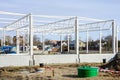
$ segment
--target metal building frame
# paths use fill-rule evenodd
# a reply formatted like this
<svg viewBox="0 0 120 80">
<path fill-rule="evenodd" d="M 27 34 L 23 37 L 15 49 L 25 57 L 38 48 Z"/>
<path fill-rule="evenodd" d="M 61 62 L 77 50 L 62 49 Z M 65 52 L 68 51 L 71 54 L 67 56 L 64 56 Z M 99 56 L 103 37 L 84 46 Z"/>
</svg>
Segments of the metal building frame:
<svg viewBox="0 0 120 80">
<path fill-rule="evenodd" d="M 29 15 L 21 14 L 17 14 L 13 13 L 13 14 L 18 15 L 22 15 L 22 16 L 24 15 L 25 16 L 17 20 L 16 19 L 10 19 L 12 20 L 16 20 L 12 23 L 0 29 L 3 31 L 3 45 L 5 45 L 5 31 L 14 30 L 16 30 L 17 42 L 17 54 L 19 54 L 19 30 L 23 30 L 26 31 L 26 30 L 28 31 L 29 48 L 29 54 L 31 57 L 30 61 L 34 62 L 33 61 L 33 33 L 37 33 L 38 32 L 44 34 L 44 33 L 50 33 L 52 32 L 60 35 L 60 39 L 62 38 L 62 34 L 65 34 L 67 31 L 68 37 L 68 42 L 69 40 L 69 33 L 75 33 L 75 39 L 76 45 L 75 47 L 76 53 L 78 56 L 78 62 L 80 62 L 79 55 L 80 55 L 79 52 L 79 33 L 82 32 L 86 32 L 87 34 L 87 49 L 86 53 L 88 53 L 88 37 L 89 31 L 99 31 L 100 45 L 99 53 L 101 53 L 101 31 L 104 30 L 108 30 L 112 28 L 112 50 L 114 54 L 119 51 L 118 50 L 117 46 L 119 44 L 116 42 L 118 39 L 118 32 L 116 28 L 114 20 L 105 20 L 107 21 L 102 20 L 94 19 L 83 17 L 69 17 L 61 16 L 63 17 L 53 16 L 37 15 L 27 14 Z M 40 17 L 47 18 L 56 18 L 63 19 L 61 20 L 54 22 L 38 25 L 34 24 L 34 17 L 38 17 L 42 18 Z M 91 20 L 95 22 L 87 23 L 80 24 L 81 19 L 82 20 Z M 101 27 L 107 23 L 108 23 L 112 24 L 110 28 L 110 26 L 105 27 Z M 42 41 L 44 42 L 44 36 L 45 35 L 42 35 Z M 94 25 L 96 26 L 91 27 L 89 26 Z M 68 47 L 68 52 L 69 50 L 69 46 Z M 61 51 L 62 53 L 62 49 L 61 47 Z M 43 42 L 43 46 L 44 46 L 44 44 Z M 44 49 L 43 47 L 43 51 L 44 51 Z M 65 27 L 60 27 L 63 26 Z M 67 43 L 69 44 L 69 42 Z"/>
</svg>

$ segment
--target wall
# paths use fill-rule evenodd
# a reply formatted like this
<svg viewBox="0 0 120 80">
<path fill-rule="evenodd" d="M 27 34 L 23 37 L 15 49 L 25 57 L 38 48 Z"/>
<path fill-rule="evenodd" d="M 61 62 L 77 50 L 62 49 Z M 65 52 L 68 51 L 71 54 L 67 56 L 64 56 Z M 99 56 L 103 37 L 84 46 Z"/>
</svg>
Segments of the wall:
<svg viewBox="0 0 120 80">
<path fill-rule="evenodd" d="M 64 54 L 62 55 L 36 55 L 34 56 L 35 60 L 35 63 L 36 65 L 40 63 L 75 63 L 76 61 L 77 55 L 71 54 Z"/>
<path fill-rule="evenodd" d="M 3 54 L 5 55 L 0 55 L 0 67 L 7 66 L 29 66 L 29 62 L 30 56 L 28 55 L 14 55 L 16 54 L 12 55 L 8 55 L 7 53 L 7 55 Z"/>
<path fill-rule="evenodd" d="M 45 63 L 49 64 L 54 63 L 76 63 L 77 59 L 77 55 L 75 54 L 61 54 L 63 55 L 57 54 L 59 55 L 34 55 L 35 65 L 39 65 L 39 63 Z M 7 66 L 29 66 L 29 64 L 30 56 L 28 55 L 0 55 L 0 67 Z M 105 60 L 108 61 L 115 56 L 113 55 L 115 54 L 80 54 L 80 62 L 103 62 L 103 59 L 107 59 Z"/>
<path fill-rule="evenodd" d="M 80 62 L 103 62 L 103 59 L 106 59 L 107 62 L 111 60 L 114 56 L 114 54 L 86 54 L 88 55 L 84 54 L 81 54 L 80 57 Z"/>
<path fill-rule="evenodd" d="M 75 54 L 65 54 L 61 55 L 36 55 L 34 56 L 35 60 L 35 64 L 38 65 L 40 63 L 48 63 L 46 64 L 53 63 L 76 63 L 77 59 L 77 55 Z M 115 56 L 113 55 L 115 54 L 80 54 L 80 62 L 103 62 L 103 59 L 107 59 L 105 60 L 108 61 Z"/>
</svg>

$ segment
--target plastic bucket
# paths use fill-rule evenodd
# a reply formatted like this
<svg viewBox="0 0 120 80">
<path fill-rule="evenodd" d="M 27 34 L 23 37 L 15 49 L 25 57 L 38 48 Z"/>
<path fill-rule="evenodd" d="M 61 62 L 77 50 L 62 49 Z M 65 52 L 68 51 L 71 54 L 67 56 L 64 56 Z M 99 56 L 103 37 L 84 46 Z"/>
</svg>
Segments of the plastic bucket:
<svg viewBox="0 0 120 80">
<path fill-rule="evenodd" d="M 78 67 L 77 71 L 78 69 L 78 77 L 91 77 L 99 75 L 98 74 L 98 68 L 97 67 L 93 67 L 83 66 L 82 67 Z"/>
<path fill-rule="evenodd" d="M 40 67 L 44 67 L 44 63 L 40 63 L 39 65 Z"/>
<path fill-rule="evenodd" d="M 106 63 L 106 59 L 103 59 L 103 63 Z"/>
</svg>

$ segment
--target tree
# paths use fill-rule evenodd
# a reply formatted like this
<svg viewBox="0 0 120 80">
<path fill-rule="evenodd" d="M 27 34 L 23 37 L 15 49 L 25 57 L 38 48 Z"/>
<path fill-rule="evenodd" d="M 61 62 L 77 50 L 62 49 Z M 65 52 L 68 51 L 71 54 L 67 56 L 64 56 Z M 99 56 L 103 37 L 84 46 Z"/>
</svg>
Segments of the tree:
<svg viewBox="0 0 120 80">
<path fill-rule="evenodd" d="M 109 35 L 105 37 L 104 40 L 107 41 L 112 41 L 112 37 L 113 36 Z"/>
<path fill-rule="evenodd" d="M 19 36 L 19 45 L 21 45 L 22 47 L 23 43 L 23 36 Z M 17 40 L 15 35 L 13 38 L 13 45 L 16 45 Z"/>
<path fill-rule="evenodd" d="M 106 45 L 107 47 L 107 51 L 108 49 L 109 51 L 112 46 L 112 37 L 113 36 L 109 35 L 105 37 L 104 40 L 106 43 L 105 47 Z"/>
<path fill-rule="evenodd" d="M 11 40 L 12 40 L 11 36 L 5 36 L 5 41 L 6 39 L 5 44 L 7 45 L 11 45 Z"/>
<path fill-rule="evenodd" d="M 45 45 L 50 45 L 51 44 L 49 39 L 45 39 Z"/>
<path fill-rule="evenodd" d="M 23 41 L 24 43 L 23 36 L 19 36 L 19 45 L 22 46 L 23 46 Z"/>
<path fill-rule="evenodd" d="M 40 44 L 40 38 L 36 35 L 34 35 L 33 38 L 33 45 L 37 45 L 36 46 Z"/>
<path fill-rule="evenodd" d="M 15 47 L 16 43 L 17 40 L 15 35 L 13 38 L 13 44 Z"/>
<path fill-rule="evenodd" d="M 66 35 L 64 39 L 66 42 L 68 39 L 68 35 Z M 73 36 L 69 35 L 69 41 L 72 41 L 72 37 Z"/>
<path fill-rule="evenodd" d="M 27 33 L 26 32 L 24 36 L 23 39 L 24 37 L 23 42 L 26 46 L 29 45 L 29 37 Z"/>
<path fill-rule="evenodd" d="M 88 42 L 92 42 L 92 40 L 93 42 L 92 37 L 89 36 L 88 41 Z"/>
<path fill-rule="evenodd" d="M 93 42 L 92 37 L 89 36 L 88 41 L 89 42 L 88 45 L 91 46 L 92 42 Z"/>
</svg>

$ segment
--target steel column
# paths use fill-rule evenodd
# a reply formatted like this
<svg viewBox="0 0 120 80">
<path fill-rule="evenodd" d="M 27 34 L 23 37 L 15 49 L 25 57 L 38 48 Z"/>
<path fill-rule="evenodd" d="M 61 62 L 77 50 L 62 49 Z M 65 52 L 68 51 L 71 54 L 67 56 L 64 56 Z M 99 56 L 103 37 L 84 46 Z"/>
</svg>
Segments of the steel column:
<svg viewBox="0 0 120 80">
<path fill-rule="evenodd" d="M 28 34 L 27 37 L 27 50 L 30 55 L 30 47 L 29 42 L 30 44 L 29 37 L 29 27 L 27 33 Z"/>
<path fill-rule="evenodd" d="M 68 33 L 68 54 L 70 51 L 70 46 L 69 48 L 70 39 L 70 35 Z"/>
<path fill-rule="evenodd" d="M 87 42 L 86 45 L 87 49 L 86 47 L 86 53 L 88 53 L 88 31 L 87 29 L 86 36 L 87 41 L 85 42 Z"/>
<path fill-rule="evenodd" d="M 113 54 L 117 53 L 115 51 L 115 31 L 114 20 L 112 23 L 112 50 Z"/>
<path fill-rule="evenodd" d="M 17 49 L 16 53 L 19 54 L 19 32 L 20 31 L 16 30 L 16 45 Z"/>
<path fill-rule="evenodd" d="M 99 52 L 101 55 L 102 46 L 101 42 L 101 38 L 102 32 L 101 34 L 101 29 L 100 27 L 99 36 L 99 40 L 100 38 L 99 43 Z"/>
<path fill-rule="evenodd" d="M 5 46 L 5 28 L 3 28 L 3 46 Z"/>
<path fill-rule="evenodd" d="M 118 31 L 118 26 L 116 26 L 116 51 L 118 54 L 118 40 L 119 42 L 118 38 L 119 30 Z"/>
<path fill-rule="evenodd" d="M 33 18 L 31 14 L 29 16 L 29 46 L 30 50 L 29 48 L 30 53 L 29 54 L 30 56 L 29 65 L 32 66 L 34 65 L 34 61 L 33 50 Z"/>
<path fill-rule="evenodd" d="M 29 20 L 29 40 L 30 50 L 30 54 L 32 57 L 33 53 L 33 19 L 31 14 L 30 13 Z"/>
<path fill-rule="evenodd" d="M 61 44 L 61 54 L 63 50 L 62 49 L 62 34 L 60 34 L 60 38 Z"/>
<path fill-rule="evenodd" d="M 23 35 L 23 53 L 25 50 L 25 35 Z"/>
<path fill-rule="evenodd" d="M 75 40 L 76 44 L 75 51 L 76 49 L 77 58 L 78 60 L 76 61 L 80 62 L 79 47 L 79 29 L 78 18 L 76 16 L 75 21 Z"/>
<path fill-rule="evenodd" d="M 43 47 L 42 45 L 43 49 L 42 47 L 43 53 L 45 49 L 44 37 L 43 33 L 44 34 L 43 32 L 42 35 L 42 43 Z"/>
</svg>

